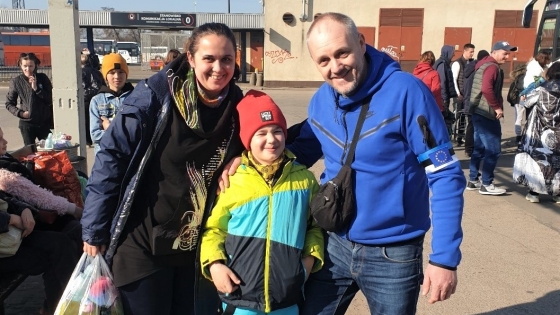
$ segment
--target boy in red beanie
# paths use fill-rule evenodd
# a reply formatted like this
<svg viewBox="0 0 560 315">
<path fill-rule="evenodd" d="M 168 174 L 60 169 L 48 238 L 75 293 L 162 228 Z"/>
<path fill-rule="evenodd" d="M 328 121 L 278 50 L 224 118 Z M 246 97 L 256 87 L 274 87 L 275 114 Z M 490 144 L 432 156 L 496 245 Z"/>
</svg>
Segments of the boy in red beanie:
<svg viewBox="0 0 560 315">
<path fill-rule="evenodd" d="M 269 96 L 262 92 L 250 90 L 237 106 L 240 123 L 240 139 L 247 150 L 243 152 L 241 165 L 230 179 L 230 186 L 227 191 L 220 194 L 205 227 L 201 248 L 201 263 L 203 274 L 213 281 L 220 294 L 226 314 L 262 315 L 266 314 L 281 315 L 298 315 L 298 303 L 303 301 L 303 286 L 310 273 L 319 270 L 323 264 L 324 241 L 321 229 L 314 223 L 309 210 L 309 202 L 319 187 L 313 174 L 306 167 L 295 162 L 295 156 L 284 147 L 287 133 L 286 120 L 280 109 Z"/>
</svg>

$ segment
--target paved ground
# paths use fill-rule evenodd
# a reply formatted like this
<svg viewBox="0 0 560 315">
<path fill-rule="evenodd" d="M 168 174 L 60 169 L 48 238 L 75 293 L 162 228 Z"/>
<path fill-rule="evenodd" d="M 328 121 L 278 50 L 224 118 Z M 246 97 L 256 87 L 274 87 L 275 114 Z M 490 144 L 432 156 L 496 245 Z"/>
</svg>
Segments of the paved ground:
<svg viewBox="0 0 560 315">
<path fill-rule="evenodd" d="M 418 304 L 418 315 L 560 315 L 560 205 L 554 204 L 549 197 L 541 197 L 541 204 L 531 204 L 524 199 L 526 190 L 511 182 L 511 169 L 515 152 L 513 144 L 513 109 L 507 106 L 503 126 L 503 153 L 496 171 L 496 184 L 508 189 L 508 194 L 501 196 L 482 196 L 476 192 L 466 191 L 463 224 L 465 237 L 462 247 L 463 259 L 459 269 L 459 287 L 452 300 L 430 306 L 422 296 Z M 6 302 L 6 315 L 20 315 L 37 314 L 42 300 L 42 278 L 31 276 Z M 306 117 L 306 108 L 314 89 L 266 89 L 268 93 L 277 101 L 286 115 L 289 125 L 300 121 Z M 16 149 L 22 145 L 16 119 L 7 112 L 0 114 L 0 124 L 9 142 L 8 149 Z M 368 314 L 367 302 L 359 294 L 346 314 Z M 464 170 L 468 170 L 468 161 L 464 156 L 462 148 L 455 148 Z M 130 77 L 135 80 L 152 74 L 132 68 Z M 429 235 L 425 245 L 425 256 L 430 252 Z M 0 87 L 0 99 L 3 100 L 7 89 Z M 88 160 L 92 162 L 93 150 L 87 149 Z M 315 165 L 313 171 L 319 175 L 321 165 Z M 249 85 L 241 84 L 244 90 L 250 89 Z"/>
</svg>

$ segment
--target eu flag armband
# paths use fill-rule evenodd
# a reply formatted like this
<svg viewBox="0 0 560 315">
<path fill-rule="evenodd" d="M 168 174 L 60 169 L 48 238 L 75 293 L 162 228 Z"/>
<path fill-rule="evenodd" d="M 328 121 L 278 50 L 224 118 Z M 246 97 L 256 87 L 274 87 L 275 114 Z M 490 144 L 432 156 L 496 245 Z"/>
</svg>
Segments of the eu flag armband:
<svg viewBox="0 0 560 315">
<path fill-rule="evenodd" d="M 440 145 L 429 150 L 419 155 L 417 158 L 420 163 L 425 169 L 427 173 L 432 173 L 442 169 L 458 161 L 454 151 L 452 143 L 448 141 L 448 143 Z"/>
</svg>

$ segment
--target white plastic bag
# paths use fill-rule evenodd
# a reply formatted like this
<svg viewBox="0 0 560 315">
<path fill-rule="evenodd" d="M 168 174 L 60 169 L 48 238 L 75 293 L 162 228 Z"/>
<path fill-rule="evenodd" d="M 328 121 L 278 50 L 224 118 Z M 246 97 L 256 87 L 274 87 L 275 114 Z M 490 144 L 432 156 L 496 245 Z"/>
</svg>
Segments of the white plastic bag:
<svg viewBox="0 0 560 315">
<path fill-rule="evenodd" d="M 54 314 L 57 315 L 120 315 L 124 314 L 118 291 L 114 285 L 112 276 L 108 267 L 103 257 L 99 254 L 94 257 L 92 257 L 84 253 L 79 261 L 59 302 Z"/>
</svg>

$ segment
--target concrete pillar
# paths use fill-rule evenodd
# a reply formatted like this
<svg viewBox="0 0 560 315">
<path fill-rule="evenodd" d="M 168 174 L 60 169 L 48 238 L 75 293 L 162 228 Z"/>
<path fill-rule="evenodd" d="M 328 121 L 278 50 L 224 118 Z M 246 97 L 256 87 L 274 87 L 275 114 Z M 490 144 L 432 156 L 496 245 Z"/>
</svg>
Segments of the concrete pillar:
<svg viewBox="0 0 560 315">
<path fill-rule="evenodd" d="M 80 144 L 79 155 L 86 156 L 86 142 L 85 113 L 83 109 L 83 91 L 81 83 L 80 49 L 79 32 L 79 21 L 78 0 L 48 0 L 48 11 L 51 47 L 53 94 L 53 102 L 55 131 L 70 134 L 72 138 L 72 142 Z"/>
</svg>

